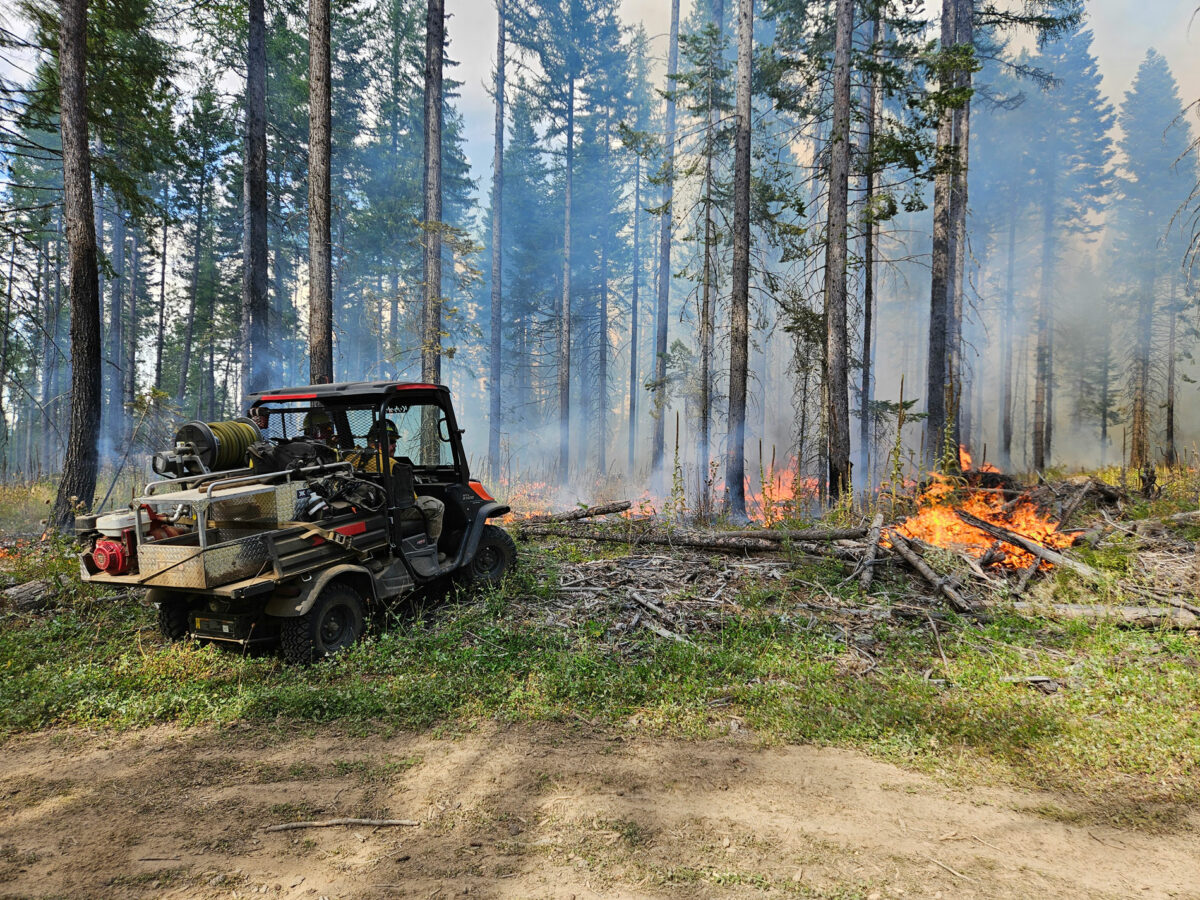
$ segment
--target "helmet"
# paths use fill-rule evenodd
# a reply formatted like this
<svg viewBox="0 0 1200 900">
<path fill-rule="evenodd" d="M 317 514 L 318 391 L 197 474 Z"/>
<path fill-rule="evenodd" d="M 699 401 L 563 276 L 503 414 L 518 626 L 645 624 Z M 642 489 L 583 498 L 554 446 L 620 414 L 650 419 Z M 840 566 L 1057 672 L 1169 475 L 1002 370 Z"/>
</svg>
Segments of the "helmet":
<svg viewBox="0 0 1200 900">
<path fill-rule="evenodd" d="M 305 415 L 302 424 L 303 432 L 307 435 L 312 436 L 316 436 L 324 433 L 331 434 L 333 430 L 333 423 L 328 413 L 322 410 L 312 410 Z"/>
<path fill-rule="evenodd" d="M 392 443 L 398 442 L 399 438 L 399 430 L 395 423 L 387 419 L 381 419 L 373 424 L 367 434 L 367 438 L 370 443 L 378 445 L 385 442 Z"/>
</svg>

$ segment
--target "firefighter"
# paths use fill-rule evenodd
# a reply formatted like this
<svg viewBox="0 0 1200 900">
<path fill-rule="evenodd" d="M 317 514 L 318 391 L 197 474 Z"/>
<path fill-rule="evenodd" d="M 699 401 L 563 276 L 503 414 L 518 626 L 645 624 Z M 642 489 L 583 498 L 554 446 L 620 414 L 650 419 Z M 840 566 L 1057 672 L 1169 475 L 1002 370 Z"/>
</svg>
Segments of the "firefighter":
<svg viewBox="0 0 1200 900">
<path fill-rule="evenodd" d="M 333 423 L 328 413 L 322 410 L 312 410 L 304 416 L 302 427 L 304 437 L 310 440 L 319 441 L 328 445 L 333 446 L 334 428 Z"/>
<path fill-rule="evenodd" d="M 400 433 L 395 423 L 387 419 L 381 419 L 373 424 L 368 432 L 366 446 L 361 450 L 347 454 L 346 459 L 354 464 L 358 470 L 369 473 L 380 473 L 381 459 L 385 461 L 389 475 L 396 464 L 394 456 Z M 444 503 L 435 497 L 413 493 L 416 505 L 424 519 L 430 539 L 436 544 L 441 535 L 444 515 Z M 439 561 L 444 561 L 445 554 L 439 553 Z"/>
</svg>

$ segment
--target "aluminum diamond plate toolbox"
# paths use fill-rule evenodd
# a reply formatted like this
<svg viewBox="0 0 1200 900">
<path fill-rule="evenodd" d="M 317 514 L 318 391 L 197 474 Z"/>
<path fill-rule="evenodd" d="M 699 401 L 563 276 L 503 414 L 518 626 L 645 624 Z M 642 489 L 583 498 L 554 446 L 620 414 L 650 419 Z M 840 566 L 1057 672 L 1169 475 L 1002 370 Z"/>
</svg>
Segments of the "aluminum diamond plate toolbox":
<svg viewBox="0 0 1200 900">
<path fill-rule="evenodd" d="M 140 574 L 146 585 L 177 588 L 205 589 L 256 576 L 269 569 L 271 565 L 265 535 L 257 529 L 233 528 L 213 528 L 207 532 L 207 549 L 201 549 L 195 534 L 142 545 L 138 554 Z"/>
</svg>

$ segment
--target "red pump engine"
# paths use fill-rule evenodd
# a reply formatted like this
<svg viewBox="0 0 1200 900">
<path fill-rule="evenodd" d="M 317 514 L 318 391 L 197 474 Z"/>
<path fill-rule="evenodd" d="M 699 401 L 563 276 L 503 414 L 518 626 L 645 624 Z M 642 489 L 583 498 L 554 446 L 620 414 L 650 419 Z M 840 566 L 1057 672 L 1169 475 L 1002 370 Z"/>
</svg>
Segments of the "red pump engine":
<svg viewBox="0 0 1200 900">
<path fill-rule="evenodd" d="M 127 573 L 130 567 L 132 555 L 129 546 L 132 541 L 132 529 L 125 529 L 121 540 L 115 540 L 111 538 L 102 538 L 97 541 L 92 553 L 92 560 L 98 569 L 112 575 L 121 575 Z"/>
</svg>

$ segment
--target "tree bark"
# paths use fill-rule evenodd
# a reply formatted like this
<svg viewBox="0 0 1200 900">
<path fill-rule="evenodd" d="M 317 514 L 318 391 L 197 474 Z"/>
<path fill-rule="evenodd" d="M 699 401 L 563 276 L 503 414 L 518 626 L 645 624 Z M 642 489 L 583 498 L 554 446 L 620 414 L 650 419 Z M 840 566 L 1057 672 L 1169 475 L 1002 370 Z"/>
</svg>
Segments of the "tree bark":
<svg viewBox="0 0 1200 900">
<path fill-rule="evenodd" d="M 1153 276 L 1143 279 L 1141 295 L 1136 321 L 1134 356 L 1134 366 L 1129 467 L 1134 470 L 1140 469 L 1150 461 L 1149 425 L 1149 403 L 1153 325 L 1155 306 Z"/>
<path fill-rule="evenodd" d="M 575 82 L 573 75 L 568 77 L 565 164 L 564 218 L 562 291 L 558 325 L 558 359 L 559 441 L 558 482 L 565 485 L 569 475 L 570 425 L 571 315 L 571 259 L 574 140 Z"/>
<path fill-rule="evenodd" d="M 753 40 L 753 0 L 738 0 L 738 46 L 735 91 L 736 125 L 735 139 L 733 240 L 731 290 L 730 372 L 726 478 L 726 493 L 730 519 L 736 523 L 746 522 L 744 457 L 748 353 L 748 322 L 749 288 L 751 137 L 751 79 Z"/>
<path fill-rule="evenodd" d="M 1001 326 L 1001 345 L 1002 363 L 1001 394 L 999 408 L 1000 417 L 999 430 L 1001 439 L 1000 460 L 1005 467 L 1011 466 L 1011 458 L 1013 432 L 1013 329 L 1015 318 L 1015 255 L 1017 214 L 1014 208 L 1010 213 L 1008 241 L 1008 252 L 1004 307 Z"/>
<path fill-rule="evenodd" d="M 441 283 L 442 155 L 443 56 L 445 40 L 444 0 L 427 0 L 424 111 L 423 283 L 424 287 L 422 314 L 422 380 L 431 384 L 439 384 L 441 380 Z M 427 407 L 422 418 L 421 448 L 423 465 L 435 463 L 439 453 L 436 410 L 432 407 Z"/>
<path fill-rule="evenodd" d="M 968 402 L 963 355 L 964 280 L 966 266 L 969 146 L 970 102 L 969 97 L 954 111 L 953 122 L 954 167 L 951 179 L 950 213 L 951 217 L 951 265 L 947 347 L 948 371 L 953 392 L 953 406 L 945 411 L 951 443 L 956 449 L 964 440 L 959 428 L 963 412 Z M 971 47 L 973 43 L 973 0 L 956 0 L 955 25 L 955 45 Z M 957 72 L 956 85 L 961 89 L 971 89 L 972 74 L 968 67 Z"/>
<path fill-rule="evenodd" d="M 870 488 L 873 484 L 872 462 L 873 424 L 872 418 L 874 345 L 873 340 L 875 293 L 875 253 L 878 228 L 874 220 L 874 201 L 876 177 L 875 164 L 875 144 L 881 107 L 878 68 L 881 64 L 883 28 L 882 23 L 882 5 L 877 5 L 872 19 L 870 40 L 873 66 L 868 91 L 866 146 L 866 189 L 865 194 L 866 222 L 863 270 L 864 279 L 861 400 L 860 417 L 860 465 L 863 484 Z"/>
<path fill-rule="evenodd" d="M 1171 295 L 1168 307 L 1169 320 L 1167 373 L 1165 406 L 1166 419 L 1165 436 L 1165 462 L 1167 466 L 1174 467 L 1178 461 L 1176 441 L 1176 400 L 1175 391 L 1176 373 L 1177 327 L 1180 311 L 1176 305 L 1176 280 L 1173 274 Z"/>
<path fill-rule="evenodd" d="M 51 516 L 51 523 L 61 528 L 70 524 L 77 505 L 90 510 L 94 499 L 98 457 L 96 445 L 100 406 L 100 308 L 96 242 L 92 201 L 86 94 L 86 28 L 87 0 L 62 0 L 59 42 L 61 129 L 63 160 L 64 207 L 69 253 L 69 293 L 71 302 L 72 374 L 70 426 L 63 472 Z"/>
<path fill-rule="evenodd" d="M 1052 378 L 1052 363 L 1051 350 L 1053 273 L 1056 248 L 1055 186 L 1052 172 L 1048 172 L 1042 200 L 1044 204 L 1043 223 L 1043 249 L 1041 269 L 1041 280 L 1036 321 L 1034 416 L 1032 430 L 1033 468 L 1039 472 L 1045 469 L 1049 446 L 1047 435 L 1048 426 L 1050 382 Z"/>
<path fill-rule="evenodd" d="M 639 291 L 641 276 L 640 235 L 641 203 L 641 156 L 634 154 L 635 174 L 633 216 L 632 278 L 630 309 L 630 355 L 628 417 L 628 439 L 626 475 L 632 479 L 635 465 L 637 428 L 638 362 L 638 333 Z"/>
<path fill-rule="evenodd" d="M 126 261 L 125 256 L 127 231 L 126 212 L 114 202 L 114 218 L 112 264 L 115 273 L 110 286 L 108 337 L 106 356 L 107 389 L 103 428 L 105 438 L 113 448 L 120 446 L 123 429 L 124 411 L 122 403 L 122 391 L 124 378 L 123 355 L 123 320 L 126 282 Z"/>
<path fill-rule="evenodd" d="M 309 327 L 310 383 L 331 383 L 333 379 L 333 357 L 332 324 L 333 308 L 331 216 L 331 104 L 330 11 L 329 0 L 309 0 L 310 67 L 309 72 L 309 292 L 310 318 Z"/>
<path fill-rule="evenodd" d="M 137 390 L 137 351 L 139 342 L 138 321 L 138 299 L 140 268 L 140 230 L 136 228 L 131 231 L 128 301 L 127 307 L 128 325 L 128 336 L 124 343 L 123 354 L 122 410 L 132 410 Z M 123 417 L 124 429 L 122 445 L 126 445 L 133 437 L 133 417 L 128 411 Z"/>
<path fill-rule="evenodd" d="M 664 476 L 668 317 L 671 276 L 670 254 L 673 227 L 674 163 L 676 136 L 676 104 L 671 96 L 666 99 L 663 177 L 663 199 L 659 239 L 657 294 L 655 316 L 655 353 L 653 391 L 653 426 L 651 460 L 651 473 L 654 480 L 661 482 Z M 679 0 L 672 0 L 667 69 L 667 84 L 670 89 L 678 69 Z"/>
<path fill-rule="evenodd" d="M 249 22 L 246 93 L 246 126 L 244 156 L 244 229 L 243 240 L 241 369 L 243 394 L 266 388 L 270 372 L 267 224 L 266 58 L 265 0 L 249 0 L 248 14 Z M 328 110 L 328 0 L 312 0 L 312 6 L 325 5 L 324 43 L 326 104 Z M 315 26 L 310 6 L 310 41 Z M 314 83 L 310 72 L 310 86 Z"/>
<path fill-rule="evenodd" d="M 162 199 L 163 209 L 160 244 L 160 276 L 158 314 L 155 345 L 154 390 L 162 390 L 162 372 L 165 332 L 166 287 L 167 261 L 168 255 L 167 251 L 170 210 L 169 204 L 170 190 L 170 180 L 164 180 Z"/>
<path fill-rule="evenodd" d="M 837 0 L 833 82 L 833 115 L 829 149 L 830 155 L 824 293 L 826 337 L 825 354 L 828 443 L 828 501 L 834 503 L 851 490 L 849 405 L 848 388 L 847 299 L 846 293 L 848 181 L 850 148 L 850 50 L 854 24 L 852 0 Z"/>
<path fill-rule="evenodd" d="M 497 0 L 498 21 L 497 56 L 494 89 L 495 100 L 492 205 L 490 352 L 489 387 L 490 391 L 489 444 L 488 454 L 491 478 L 497 481 L 500 477 L 501 394 L 502 296 L 502 206 L 503 184 L 504 116 L 506 0 Z"/>
<path fill-rule="evenodd" d="M 944 107 L 939 114 L 936 137 L 936 170 L 934 182 L 933 239 L 932 245 L 930 319 L 927 366 L 926 431 L 924 454 L 924 465 L 932 470 L 941 458 L 947 422 L 946 390 L 949 383 L 950 273 L 953 248 L 951 244 L 952 225 L 951 204 L 953 154 L 953 110 Z M 953 0 L 942 3 L 941 20 L 941 44 L 945 50 L 956 43 L 956 19 L 957 3 Z M 946 74 L 939 87 L 946 92 L 954 86 L 954 74 Z"/>
</svg>

